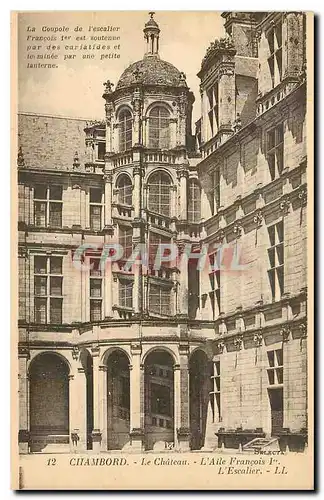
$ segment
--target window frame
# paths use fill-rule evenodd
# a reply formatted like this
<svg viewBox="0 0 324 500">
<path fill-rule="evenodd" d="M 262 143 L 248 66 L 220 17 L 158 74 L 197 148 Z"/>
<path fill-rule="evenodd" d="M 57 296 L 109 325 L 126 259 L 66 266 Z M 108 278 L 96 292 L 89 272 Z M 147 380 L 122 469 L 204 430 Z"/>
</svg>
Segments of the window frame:
<svg viewBox="0 0 324 500">
<path fill-rule="evenodd" d="M 40 183 L 34 185 L 34 194 L 33 198 L 34 206 L 34 226 L 39 227 L 62 228 L 63 224 L 63 184 L 57 184 L 49 185 Z M 41 218 L 44 219 L 44 223 L 39 223 L 38 220 L 39 214 L 39 210 L 36 206 L 41 206 L 42 205 L 44 210 Z M 51 191 L 56 189 L 54 188 L 60 188 L 60 198 L 55 198 L 51 197 Z M 51 215 L 59 213 L 59 217 L 60 219 L 58 224 L 53 223 Z M 45 197 L 37 197 L 36 194 L 37 188 L 42 188 L 44 191 Z M 54 206 L 56 210 L 58 208 L 60 209 L 55 213 Z"/>
<path fill-rule="evenodd" d="M 63 255 L 52 255 L 48 256 L 46 255 L 36 254 L 34 258 L 34 319 L 35 323 L 44 324 L 62 324 L 63 320 L 63 299 L 64 295 L 63 286 Z M 61 259 L 61 268 L 60 272 L 53 272 L 51 265 L 51 261 L 55 259 Z M 54 310 L 53 306 L 54 302 L 60 305 L 58 309 L 60 309 L 59 316 L 60 321 L 52 321 L 53 311 Z M 37 259 L 43 259 L 45 262 L 45 267 L 41 268 L 46 272 L 36 272 L 36 263 Z M 53 293 L 52 281 L 54 280 L 60 280 L 60 293 Z M 40 309 L 37 304 L 41 303 L 45 304 L 45 314 L 44 321 L 39 320 Z M 36 291 L 38 286 L 37 281 L 45 283 L 45 287 L 41 284 L 40 289 L 45 288 L 44 293 Z"/>
<path fill-rule="evenodd" d="M 171 177 L 166 172 L 162 171 L 155 171 L 149 176 L 147 184 L 147 209 L 151 212 L 170 218 L 171 214 L 171 189 L 173 185 Z M 154 182 L 155 178 L 158 180 Z M 163 182 L 163 178 L 166 182 Z"/>
<path fill-rule="evenodd" d="M 164 106 L 160 105 L 156 105 L 149 111 L 148 118 L 148 147 L 152 149 L 162 149 L 166 150 L 170 149 L 171 138 L 170 129 L 170 122 L 171 114 L 169 110 Z M 157 112 L 157 116 L 153 116 L 156 114 Z"/>
<path fill-rule="evenodd" d="M 128 108 L 124 108 L 118 112 L 118 127 L 119 135 L 118 133 L 119 147 L 119 152 L 125 152 L 131 149 L 133 144 L 133 116 L 131 112 Z M 128 118 L 125 116 L 128 115 Z"/>
<path fill-rule="evenodd" d="M 192 178 L 194 179 L 189 179 L 188 184 L 188 193 L 187 197 L 188 203 L 187 211 L 188 217 L 188 222 L 196 224 L 200 223 L 201 217 L 201 187 L 198 179 Z M 197 189 L 198 191 L 198 197 L 197 194 Z"/>
<path fill-rule="evenodd" d="M 283 122 L 279 124 L 266 130 L 266 156 L 270 175 L 271 181 L 272 181 L 281 176 L 284 169 L 284 124 Z M 271 138 L 271 134 L 273 134 L 273 139 Z"/>
<path fill-rule="evenodd" d="M 285 262 L 284 249 L 284 221 L 282 220 L 268 227 L 268 233 L 270 246 L 267 249 L 268 260 L 270 265 L 267 271 L 268 275 L 269 283 L 272 295 L 272 300 L 276 301 L 280 299 L 284 293 L 285 286 L 284 277 L 284 266 Z M 273 237 L 270 235 L 273 230 Z"/>
<path fill-rule="evenodd" d="M 89 291 L 90 313 L 90 322 L 94 322 L 102 320 L 102 316 L 103 290 L 103 271 L 101 267 L 101 257 L 91 257 L 89 261 L 90 266 L 89 279 Z M 100 289 L 99 295 L 98 295 L 92 291 Z M 99 306 L 98 309 L 94 306 Z M 98 283 L 100 288 L 98 288 Z"/>
<path fill-rule="evenodd" d="M 97 232 L 102 230 L 103 202 L 103 190 L 99 187 L 94 187 L 89 189 L 89 226 L 91 230 Z M 100 194 L 100 202 L 92 198 L 92 194 L 96 191 Z M 94 214 L 95 210 L 98 210 L 99 214 Z M 97 223 L 95 224 L 95 220 Z"/>
</svg>

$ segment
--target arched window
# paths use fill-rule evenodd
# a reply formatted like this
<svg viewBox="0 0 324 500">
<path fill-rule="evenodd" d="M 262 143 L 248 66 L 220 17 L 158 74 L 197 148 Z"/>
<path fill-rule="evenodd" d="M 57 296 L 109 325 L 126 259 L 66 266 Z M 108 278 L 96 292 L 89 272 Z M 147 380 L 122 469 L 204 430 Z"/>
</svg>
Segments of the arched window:
<svg viewBox="0 0 324 500">
<path fill-rule="evenodd" d="M 171 181 L 170 176 L 163 172 L 156 172 L 151 175 L 148 182 L 148 209 L 162 215 L 170 216 L 170 212 L 171 198 L 170 193 Z"/>
<path fill-rule="evenodd" d="M 132 145 L 132 116 L 129 110 L 125 109 L 120 112 L 119 115 L 119 148 L 120 152 L 127 151 L 125 150 L 131 149 Z"/>
<path fill-rule="evenodd" d="M 130 179 L 127 175 L 121 175 L 118 180 L 117 184 L 118 194 L 118 203 L 131 206 L 132 204 L 132 183 Z"/>
<path fill-rule="evenodd" d="M 199 184 L 196 180 L 190 180 L 188 187 L 188 218 L 189 222 L 193 222 L 196 223 L 200 222 L 201 214 L 201 192 Z"/>
<path fill-rule="evenodd" d="M 169 113 L 164 107 L 160 106 L 155 106 L 152 110 L 149 115 L 149 148 L 165 149 L 169 149 L 170 145 L 169 120 Z"/>
</svg>

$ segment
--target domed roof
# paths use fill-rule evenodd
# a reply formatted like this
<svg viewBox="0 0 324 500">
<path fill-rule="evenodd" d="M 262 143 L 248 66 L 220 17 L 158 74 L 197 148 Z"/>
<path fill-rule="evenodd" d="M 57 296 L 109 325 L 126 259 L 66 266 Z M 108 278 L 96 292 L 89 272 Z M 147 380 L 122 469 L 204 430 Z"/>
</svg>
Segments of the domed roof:
<svg viewBox="0 0 324 500">
<path fill-rule="evenodd" d="M 140 81 L 143 85 L 151 85 L 172 86 L 176 87 L 187 86 L 185 79 L 185 75 L 179 71 L 176 67 L 156 56 L 149 56 L 132 64 L 123 72 L 116 86 L 116 90 L 129 86 Z"/>
</svg>

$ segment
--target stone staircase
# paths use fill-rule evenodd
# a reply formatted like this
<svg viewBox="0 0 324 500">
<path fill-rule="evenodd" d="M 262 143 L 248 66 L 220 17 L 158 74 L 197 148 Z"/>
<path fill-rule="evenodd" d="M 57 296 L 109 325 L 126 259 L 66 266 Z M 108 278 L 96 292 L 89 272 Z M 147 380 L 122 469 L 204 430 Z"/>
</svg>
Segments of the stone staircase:
<svg viewBox="0 0 324 500">
<path fill-rule="evenodd" d="M 279 450 L 279 442 L 278 438 L 274 437 L 265 437 L 263 438 L 255 438 L 244 445 L 242 449 L 243 452 L 248 452 L 255 453 L 255 451 L 268 450 Z"/>
</svg>

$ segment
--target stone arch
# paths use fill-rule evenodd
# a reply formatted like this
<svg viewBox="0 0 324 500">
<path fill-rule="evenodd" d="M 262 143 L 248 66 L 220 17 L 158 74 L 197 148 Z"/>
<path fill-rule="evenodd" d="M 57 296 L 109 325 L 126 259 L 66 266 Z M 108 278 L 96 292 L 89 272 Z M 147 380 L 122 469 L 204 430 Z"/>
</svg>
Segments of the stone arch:
<svg viewBox="0 0 324 500">
<path fill-rule="evenodd" d="M 179 360 L 176 352 L 169 347 L 164 345 L 160 346 L 159 346 L 154 345 L 156 346 L 154 346 L 150 348 L 142 355 L 141 364 L 144 365 L 147 358 L 152 352 L 157 351 L 164 351 L 169 354 L 172 358 L 174 362 L 174 364 L 178 364 Z"/>
<path fill-rule="evenodd" d="M 174 443 L 174 428 L 175 424 L 174 413 L 174 373 L 175 357 L 171 350 L 156 346 L 155 348 L 149 350 L 143 358 L 144 378 L 144 445 L 146 450 L 163 450 L 167 448 L 170 443 Z"/>
<path fill-rule="evenodd" d="M 47 450 L 51 445 L 57 447 L 69 445 L 69 385 L 70 371 L 69 364 L 63 355 L 50 351 L 39 353 L 39 354 L 33 358 L 29 366 L 29 400 L 30 422 L 30 448 L 32 452 L 40 451 Z"/>
<path fill-rule="evenodd" d="M 153 108 L 158 107 L 158 106 L 162 107 L 168 111 L 171 117 L 174 117 L 175 113 L 170 104 L 164 101 L 160 100 L 157 100 L 149 104 L 145 110 L 144 116 L 147 118 L 150 114 Z"/>
<path fill-rule="evenodd" d="M 119 351 L 123 354 L 125 354 L 128 360 L 129 364 L 131 364 L 131 359 L 130 355 L 126 350 L 121 347 L 117 346 L 110 346 L 105 350 L 100 359 L 101 365 L 107 365 L 107 361 L 110 355 L 113 354 L 114 351 Z"/>
<path fill-rule="evenodd" d="M 125 103 L 122 103 L 116 108 L 115 113 L 116 118 L 118 121 L 118 118 L 121 112 L 125 111 L 129 111 L 133 118 L 133 110 L 131 106 Z"/>
<path fill-rule="evenodd" d="M 80 352 L 80 362 L 83 370 L 85 381 L 84 379 L 86 393 L 85 398 L 86 396 L 86 448 L 91 450 L 93 447 L 92 439 L 92 435 L 94 424 L 94 410 L 93 387 L 93 359 L 89 349 L 85 347 L 83 347 Z"/>
<path fill-rule="evenodd" d="M 133 189 L 133 183 L 130 174 L 125 172 L 121 172 L 117 175 L 115 183 L 115 187 L 117 191 L 117 197 L 118 203 L 125 205 L 132 205 Z"/>
<path fill-rule="evenodd" d="M 59 357 L 64 362 L 65 362 L 68 367 L 69 373 L 69 375 L 72 374 L 72 367 L 70 362 L 68 358 L 67 358 L 61 353 L 56 351 L 48 350 L 41 350 L 43 351 L 38 351 L 33 354 L 32 352 L 28 365 L 28 375 L 29 373 L 32 365 L 36 358 L 43 355 L 44 354 L 53 354 Z"/>
<path fill-rule="evenodd" d="M 107 449 L 112 450 L 121 449 L 129 442 L 130 422 L 130 366 L 128 354 L 122 349 L 112 347 L 106 351 L 103 359 L 106 373 L 106 394 L 107 400 L 105 404 L 104 413 L 106 414 L 107 430 Z"/>
</svg>

